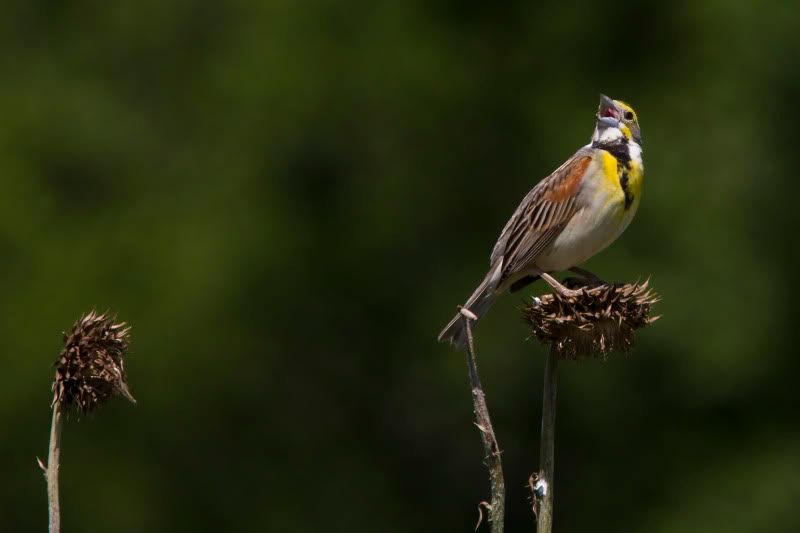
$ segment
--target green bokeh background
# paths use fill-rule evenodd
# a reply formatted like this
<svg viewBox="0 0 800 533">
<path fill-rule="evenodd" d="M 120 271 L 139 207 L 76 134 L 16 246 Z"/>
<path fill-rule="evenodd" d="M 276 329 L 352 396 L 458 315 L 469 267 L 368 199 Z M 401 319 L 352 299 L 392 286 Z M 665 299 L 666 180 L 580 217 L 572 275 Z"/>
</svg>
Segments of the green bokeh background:
<svg viewBox="0 0 800 533">
<path fill-rule="evenodd" d="M 676 1 L 651 8 L 633 0 L 609 3 L 288 0 L 212 2 L 6 2 L 0 20 L 0 292 L 3 383 L 0 400 L 0 529 L 9 533 L 46 530 L 45 487 L 34 458 L 46 454 L 52 369 L 63 331 L 85 310 L 111 308 L 134 326 L 128 374 L 139 405 L 114 401 L 95 416 L 67 422 L 64 434 L 62 500 L 65 532 L 282 531 L 471 531 L 488 488 L 462 357 L 434 337 L 484 274 L 493 241 L 522 195 L 589 139 L 599 92 L 631 102 L 639 112 L 645 140 L 646 184 L 639 215 L 620 241 L 586 265 L 608 279 L 632 280 L 649 276 L 662 297 L 660 322 L 641 333 L 633 357 L 562 366 L 557 433 L 556 530 L 664 533 L 798 531 L 800 442 L 795 385 L 800 368 L 796 352 L 797 106 L 800 95 L 800 38 L 797 2 Z M 508 531 L 533 530 L 524 482 L 537 465 L 543 349 L 526 339 L 517 311 L 523 295 L 501 300 L 477 330 L 478 356 L 506 468 Z"/>
</svg>

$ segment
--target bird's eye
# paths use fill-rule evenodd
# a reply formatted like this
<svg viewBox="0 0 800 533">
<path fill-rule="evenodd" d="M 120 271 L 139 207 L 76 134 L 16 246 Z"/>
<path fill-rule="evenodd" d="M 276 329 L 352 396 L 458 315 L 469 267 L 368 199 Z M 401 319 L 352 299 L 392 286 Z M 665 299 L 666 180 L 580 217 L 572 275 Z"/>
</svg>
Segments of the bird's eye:
<svg viewBox="0 0 800 533">
<path fill-rule="evenodd" d="M 634 116 L 632 112 L 631 111 L 627 111 L 626 113 L 625 111 L 624 118 L 627 120 L 633 120 Z"/>
</svg>

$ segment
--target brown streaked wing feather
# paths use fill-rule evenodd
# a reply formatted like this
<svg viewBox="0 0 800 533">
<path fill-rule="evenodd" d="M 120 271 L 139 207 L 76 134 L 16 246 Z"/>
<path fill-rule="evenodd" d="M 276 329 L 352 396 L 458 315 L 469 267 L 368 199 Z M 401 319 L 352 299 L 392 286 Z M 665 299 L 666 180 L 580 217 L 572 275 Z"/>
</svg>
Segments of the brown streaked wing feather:
<svg viewBox="0 0 800 533">
<path fill-rule="evenodd" d="M 492 264 L 502 257 L 504 263 L 503 278 L 521 270 L 537 257 L 557 236 L 580 207 L 575 197 L 583 176 L 592 159 L 591 149 L 582 149 L 550 175 L 541 181 L 528 193 L 504 228 L 493 250 L 490 262 Z"/>
</svg>

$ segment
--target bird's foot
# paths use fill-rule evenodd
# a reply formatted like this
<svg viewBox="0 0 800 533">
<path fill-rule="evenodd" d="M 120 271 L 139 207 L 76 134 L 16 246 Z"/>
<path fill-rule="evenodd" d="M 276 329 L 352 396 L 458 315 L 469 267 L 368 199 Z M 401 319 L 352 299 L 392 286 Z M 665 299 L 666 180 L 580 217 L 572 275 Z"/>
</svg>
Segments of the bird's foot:
<svg viewBox="0 0 800 533">
<path fill-rule="evenodd" d="M 544 281 L 547 282 L 556 293 L 563 298 L 573 298 L 581 295 L 583 288 L 575 289 L 571 289 L 566 287 L 560 283 L 554 278 L 550 275 L 546 273 L 542 273 L 541 276 Z"/>
<path fill-rule="evenodd" d="M 581 295 L 584 289 L 570 289 L 565 287 L 562 285 L 559 287 L 553 287 L 554 291 L 561 297 L 567 299 L 573 298 L 577 297 Z"/>
</svg>

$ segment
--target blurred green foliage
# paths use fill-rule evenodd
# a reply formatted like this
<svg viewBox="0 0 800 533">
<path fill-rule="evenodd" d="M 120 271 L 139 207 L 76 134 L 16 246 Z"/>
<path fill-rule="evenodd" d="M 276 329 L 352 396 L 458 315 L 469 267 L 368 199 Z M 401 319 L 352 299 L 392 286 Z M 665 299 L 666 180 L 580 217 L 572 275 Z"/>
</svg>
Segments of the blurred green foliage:
<svg viewBox="0 0 800 533">
<path fill-rule="evenodd" d="M 85 310 L 112 308 L 134 326 L 128 376 L 139 405 L 114 402 L 97 415 L 65 425 L 62 476 L 63 529 L 70 532 L 275 531 L 470 531 L 488 487 L 472 415 L 463 356 L 435 342 L 435 335 L 484 274 L 493 240 L 524 193 L 589 139 L 599 92 L 632 102 L 643 123 L 647 175 L 642 209 L 622 239 L 587 265 L 608 279 L 632 280 L 648 276 L 663 297 L 661 322 L 642 332 L 633 357 L 561 367 L 557 437 L 556 527 L 559 531 L 692 532 L 796 531 L 800 479 L 800 431 L 796 413 L 795 270 L 797 211 L 796 109 L 800 84 L 800 35 L 796 2 L 583 3 L 291 0 L 208 2 L 6 2 L 0 21 L 0 185 L 0 326 L 6 382 L 0 393 L 0 530 L 14 532 L 45 530 L 45 486 L 33 457 L 46 455 L 52 370 L 63 331 Z M 478 356 L 507 471 L 509 532 L 533 527 L 524 482 L 537 465 L 542 349 L 528 342 L 518 315 L 520 295 L 498 304 L 477 329 Z"/>
</svg>

